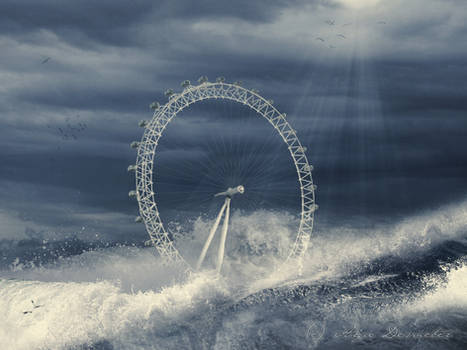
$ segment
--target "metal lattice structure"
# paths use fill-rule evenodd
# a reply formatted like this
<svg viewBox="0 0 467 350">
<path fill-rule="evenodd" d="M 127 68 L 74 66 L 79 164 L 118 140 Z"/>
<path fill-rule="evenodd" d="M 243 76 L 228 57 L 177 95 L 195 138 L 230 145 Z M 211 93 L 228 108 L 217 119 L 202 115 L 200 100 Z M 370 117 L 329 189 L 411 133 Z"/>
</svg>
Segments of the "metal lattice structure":
<svg viewBox="0 0 467 350">
<path fill-rule="evenodd" d="M 151 104 L 151 108 L 155 109 L 152 120 L 139 123 L 145 129 L 141 142 L 132 143 L 132 147 L 138 149 L 136 164 L 128 168 L 136 172 L 136 191 L 131 191 L 129 196 L 134 196 L 138 200 L 140 215 L 136 221 L 143 221 L 149 234 L 151 242 L 156 248 L 161 256 L 169 262 L 181 263 L 190 268 L 188 264 L 175 247 L 161 220 L 156 202 L 157 188 L 154 188 L 154 160 L 157 146 L 165 128 L 178 113 L 196 102 L 209 99 L 222 99 L 235 101 L 251 108 L 268 121 L 277 131 L 287 145 L 297 171 L 301 197 L 301 218 L 296 239 L 288 258 L 299 257 L 306 251 L 313 227 L 314 213 L 318 207 L 315 203 L 315 191 L 316 187 L 313 183 L 311 172 L 313 168 L 308 162 L 305 152 L 306 148 L 302 146 L 294 130 L 286 120 L 286 115 L 281 113 L 272 105 L 272 101 L 264 99 L 256 90 L 250 90 L 243 87 L 238 83 L 225 83 L 223 78 L 218 78 L 215 83 L 208 82 L 206 77 L 201 77 L 198 85 L 192 85 L 187 81 L 182 82 L 183 91 L 175 94 L 172 89 L 165 92 L 169 99 L 165 105 Z"/>
</svg>

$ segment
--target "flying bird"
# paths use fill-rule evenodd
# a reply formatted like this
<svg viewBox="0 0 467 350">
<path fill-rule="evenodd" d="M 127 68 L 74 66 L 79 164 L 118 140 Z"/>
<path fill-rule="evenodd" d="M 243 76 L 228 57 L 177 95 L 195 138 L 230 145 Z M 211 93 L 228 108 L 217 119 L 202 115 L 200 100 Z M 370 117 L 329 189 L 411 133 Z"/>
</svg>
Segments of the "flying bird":
<svg viewBox="0 0 467 350">
<path fill-rule="evenodd" d="M 41 307 L 45 305 L 36 305 L 33 300 L 31 300 L 32 306 L 33 304 L 33 309 L 36 309 Z M 28 311 L 23 311 L 23 314 L 28 314 L 32 313 L 32 310 L 26 310 Z"/>
<path fill-rule="evenodd" d="M 317 37 L 316 40 L 319 40 L 323 42 L 325 41 L 323 38 L 319 37 Z"/>
<path fill-rule="evenodd" d="M 45 305 L 36 305 L 32 299 L 31 302 L 33 304 L 33 308 L 35 309 L 43 306 Z"/>
<path fill-rule="evenodd" d="M 343 27 L 349 26 L 353 23 L 350 22 L 348 23 L 346 23 L 341 26 Z"/>
<path fill-rule="evenodd" d="M 52 57 L 48 57 L 44 59 L 41 63 L 42 64 L 44 64 L 48 62 L 51 58 Z"/>
<path fill-rule="evenodd" d="M 337 36 L 342 38 L 345 39 L 347 39 L 345 38 L 347 37 L 342 34 L 337 34 Z"/>
<path fill-rule="evenodd" d="M 384 21 L 379 21 L 378 24 L 383 25 L 388 24 Z"/>
<path fill-rule="evenodd" d="M 326 20 L 325 23 L 331 26 L 335 24 L 335 20 Z"/>
</svg>

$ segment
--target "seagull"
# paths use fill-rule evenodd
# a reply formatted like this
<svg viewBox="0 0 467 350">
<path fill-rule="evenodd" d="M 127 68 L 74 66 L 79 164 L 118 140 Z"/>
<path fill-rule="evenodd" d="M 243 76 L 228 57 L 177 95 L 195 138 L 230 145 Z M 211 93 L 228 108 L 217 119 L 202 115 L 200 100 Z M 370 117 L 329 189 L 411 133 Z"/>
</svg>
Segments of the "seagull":
<svg viewBox="0 0 467 350">
<path fill-rule="evenodd" d="M 33 304 L 33 308 L 35 309 L 43 306 L 45 305 L 36 305 L 32 299 L 31 302 Z"/>
<path fill-rule="evenodd" d="M 337 34 L 337 36 L 342 38 L 345 39 L 347 38 L 342 34 Z"/>
<path fill-rule="evenodd" d="M 348 26 L 352 24 L 353 23 L 348 22 L 350 23 L 346 23 L 341 26 L 343 27 Z"/>
<path fill-rule="evenodd" d="M 51 58 L 52 57 L 48 57 L 44 59 L 41 63 L 42 64 L 44 64 L 48 62 Z"/>
<path fill-rule="evenodd" d="M 36 305 L 33 300 L 31 300 L 32 306 L 33 304 L 33 309 L 36 309 L 43 306 L 45 305 Z M 32 313 L 32 310 L 26 310 L 28 311 L 23 311 L 23 314 L 28 314 Z"/>
<path fill-rule="evenodd" d="M 325 23 L 331 26 L 335 24 L 335 20 L 326 20 Z"/>
<path fill-rule="evenodd" d="M 316 40 L 319 40 L 323 42 L 325 41 L 323 38 L 319 37 L 317 37 Z"/>
</svg>

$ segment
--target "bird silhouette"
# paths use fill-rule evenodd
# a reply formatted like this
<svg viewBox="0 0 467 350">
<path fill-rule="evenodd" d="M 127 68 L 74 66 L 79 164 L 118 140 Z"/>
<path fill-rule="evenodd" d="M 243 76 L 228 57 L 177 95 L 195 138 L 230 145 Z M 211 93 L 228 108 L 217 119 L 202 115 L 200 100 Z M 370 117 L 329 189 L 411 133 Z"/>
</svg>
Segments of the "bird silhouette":
<svg viewBox="0 0 467 350">
<path fill-rule="evenodd" d="M 319 40 L 323 42 L 325 41 L 323 38 L 319 37 L 317 37 L 316 40 Z"/>
<path fill-rule="evenodd" d="M 39 308 L 41 307 L 45 305 L 36 305 L 34 301 L 35 300 L 31 300 L 31 302 L 34 310 L 35 309 Z M 24 313 L 22 314 L 31 314 L 32 312 L 32 310 L 27 310 L 22 312 Z"/>
<path fill-rule="evenodd" d="M 51 58 L 52 57 L 48 57 L 44 59 L 41 63 L 42 64 L 44 64 L 48 62 Z"/>
<path fill-rule="evenodd" d="M 326 20 L 325 23 L 331 26 L 335 24 L 335 20 Z"/>
<path fill-rule="evenodd" d="M 36 309 L 43 306 L 45 305 L 36 305 L 34 301 L 32 299 L 31 302 L 33 306 L 34 309 Z"/>
<path fill-rule="evenodd" d="M 347 39 L 345 38 L 347 37 L 342 34 L 337 34 L 337 38 L 338 37 L 345 39 Z"/>
</svg>

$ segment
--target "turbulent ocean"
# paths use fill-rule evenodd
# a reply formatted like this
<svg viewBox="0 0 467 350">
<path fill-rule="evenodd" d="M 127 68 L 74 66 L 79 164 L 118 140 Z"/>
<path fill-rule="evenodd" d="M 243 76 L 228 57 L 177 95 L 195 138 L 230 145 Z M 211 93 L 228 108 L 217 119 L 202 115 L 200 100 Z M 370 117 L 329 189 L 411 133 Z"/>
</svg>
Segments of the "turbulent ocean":
<svg viewBox="0 0 467 350">
<path fill-rule="evenodd" d="M 66 239 L 35 237 L 29 239 L 0 241 L 1 257 L 0 286 L 0 349 L 339 349 L 467 349 L 467 203 L 461 203 L 390 222 L 370 224 L 360 227 L 350 222 L 338 224 L 317 224 L 306 255 L 300 260 L 288 265 L 281 265 L 290 247 L 294 217 L 284 212 L 262 211 L 245 214 L 234 212 L 227 242 L 227 255 L 220 278 L 212 272 L 214 253 L 209 256 L 205 271 L 183 275 L 176 266 L 164 265 L 154 248 L 140 244 L 106 243 L 76 235 Z M 181 252 L 195 260 L 212 221 L 200 219 L 186 233 L 182 226 L 175 235 Z"/>
</svg>

